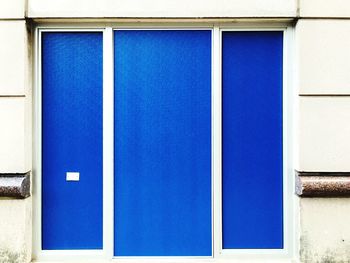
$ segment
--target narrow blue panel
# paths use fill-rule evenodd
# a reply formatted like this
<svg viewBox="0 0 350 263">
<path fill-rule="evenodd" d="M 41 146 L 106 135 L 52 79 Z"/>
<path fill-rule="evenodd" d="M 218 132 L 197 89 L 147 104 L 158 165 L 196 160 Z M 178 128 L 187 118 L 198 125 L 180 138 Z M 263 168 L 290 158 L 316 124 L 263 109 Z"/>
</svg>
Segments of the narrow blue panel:
<svg viewBox="0 0 350 263">
<path fill-rule="evenodd" d="M 42 42 L 42 173 L 42 248 L 47 250 L 58 249 L 102 249 L 102 241 L 102 33 L 43 33 Z M 80 182 L 66 182 L 66 172 L 80 172 Z"/>
<path fill-rule="evenodd" d="M 211 31 L 197 31 L 137 30 L 135 31 L 115 31 L 115 42 L 115 256 L 211 256 Z"/>
<path fill-rule="evenodd" d="M 282 133 L 282 90 L 283 32 L 223 32 L 222 64 L 223 104 L 223 227 L 223 247 L 229 249 L 276 249 L 283 248 L 283 194 L 282 190 L 283 178 Z"/>
</svg>

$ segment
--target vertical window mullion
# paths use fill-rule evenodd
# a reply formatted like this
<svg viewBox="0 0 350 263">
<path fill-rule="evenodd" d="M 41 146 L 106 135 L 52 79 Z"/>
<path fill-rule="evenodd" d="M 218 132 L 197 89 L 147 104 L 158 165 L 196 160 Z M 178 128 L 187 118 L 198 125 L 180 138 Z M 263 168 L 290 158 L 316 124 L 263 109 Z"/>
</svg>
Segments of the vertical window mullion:
<svg viewBox="0 0 350 263">
<path fill-rule="evenodd" d="M 113 30 L 111 27 L 107 27 L 103 33 L 103 248 L 106 258 L 111 259 L 113 256 L 113 248 L 114 238 L 113 234 L 114 224 L 113 219 L 114 207 L 113 203 L 114 197 L 114 147 L 113 149 L 114 141 L 114 77 L 113 34 Z"/>
<path fill-rule="evenodd" d="M 222 98 L 221 91 L 222 93 L 221 82 L 221 31 L 219 27 L 214 27 L 213 34 L 213 59 L 212 76 L 213 74 L 212 83 L 212 159 L 213 195 L 214 227 L 213 225 L 214 233 L 213 237 L 214 257 L 216 257 L 221 253 L 222 245 L 222 215 L 221 207 L 222 199 L 221 191 L 222 187 L 221 182 L 222 160 Z"/>
</svg>

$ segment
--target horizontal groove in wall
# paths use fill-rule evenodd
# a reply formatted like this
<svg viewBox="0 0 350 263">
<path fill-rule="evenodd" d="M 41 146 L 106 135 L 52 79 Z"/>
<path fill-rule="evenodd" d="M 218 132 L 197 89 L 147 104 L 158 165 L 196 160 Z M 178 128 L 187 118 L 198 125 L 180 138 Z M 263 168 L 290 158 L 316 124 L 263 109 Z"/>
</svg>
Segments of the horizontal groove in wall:
<svg viewBox="0 0 350 263">
<path fill-rule="evenodd" d="M 21 98 L 26 97 L 26 95 L 0 95 L 0 98 Z"/>
<path fill-rule="evenodd" d="M 299 94 L 300 97 L 350 97 L 350 94 Z"/>
<path fill-rule="evenodd" d="M 21 18 L 0 18 L 0 22 L 5 21 L 3 22 L 14 21 L 21 21 L 25 20 L 25 17 Z"/>
<path fill-rule="evenodd" d="M 336 16 L 332 17 L 327 16 L 321 17 L 323 16 L 319 17 L 305 16 L 302 16 L 298 17 L 299 19 L 312 20 L 350 20 L 350 16 L 348 17 L 345 16 L 335 17 Z"/>
</svg>

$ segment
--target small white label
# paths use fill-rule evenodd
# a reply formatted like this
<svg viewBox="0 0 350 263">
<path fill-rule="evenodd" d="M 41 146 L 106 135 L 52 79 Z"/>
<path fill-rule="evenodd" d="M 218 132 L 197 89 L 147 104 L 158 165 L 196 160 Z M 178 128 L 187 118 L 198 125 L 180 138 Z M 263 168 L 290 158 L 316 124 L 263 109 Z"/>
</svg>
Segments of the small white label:
<svg viewBox="0 0 350 263">
<path fill-rule="evenodd" d="M 67 172 L 66 175 L 66 181 L 79 181 L 80 177 L 80 173 L 78 172 Z"/>
</svg>

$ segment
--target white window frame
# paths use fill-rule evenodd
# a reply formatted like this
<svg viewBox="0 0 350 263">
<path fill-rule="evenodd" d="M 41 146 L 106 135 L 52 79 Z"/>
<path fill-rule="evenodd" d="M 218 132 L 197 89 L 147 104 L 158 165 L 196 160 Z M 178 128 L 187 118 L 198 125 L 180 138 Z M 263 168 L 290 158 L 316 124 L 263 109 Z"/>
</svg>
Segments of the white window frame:
<svg viewBox="0 0 350 263">
<path fill-rule="evenodd" d="M 41 120 L 42 112 L 42 96 L 41 69 L 42 33 L 47 32 L 98 32 L 103 34 L 103 69 L 113 67 L 113 56 L 109 56 L 105 51 L 111 50 L 113 41 L 110 28 L 62 28 L 38 27 L 35 31 L 35 35 L 34 66 L 35 70 L 34 75 L 34 116 L 34 142 L 33 146 L 34 150 L 33 167 L 33 258 L 41 261 L 52 260 L 61 260 L 59 261 L 90 259 L 100 260 L 105 259 L 113 255 L 113 243 L 110 242 L 113 237 L 113 232 L 114 223 L 109 211 L 113 211 L 113 204 L 114 194 L 113 190 L 114 180 L 113 153 L 114 151 L 113 146 L 114 130 L 113 126 L 114 120 L 113 110 L 114 105 L 113 70 L 103 70 L 103 249 L 85 250 L 42 250 L 42 224 L 41 220 L 42 216 L 42 202 L 41 198 L 42 180 L 41 162 L 42 158 L 41 154 L 42 144 L 41 136 L 42 126 Z"/>
<path fill-rule="evenodd" d="M 296 197 L 293 193 L 294 185 L 293 156 L 293 120 L 294 116 L 293 112 L 296 93 L 294 85 L 294 28 L 286 23 L 280 24 L 273 23 L 261 26 L 258 22 L 253 27 L 251 23 L 246 24 L 212 23 L 177 23 L 162 25 L 126 23 L 122 24 L 110 23 L 97 24 L 93 26 L 84 24 L 75 23 L 62 26 L 61 24 L 43 24 L 36 26 L 34 33 L 34 86 L 33 99 L 34 103 L 33 174 L 33 258 L 39 261 L 53 260 L 57 261 L 92 260 L 126 262 L 140 262 L 140 260 L 148 262 L 227 262 L 241 262 L 245 260 L 252 262 L 266 262 L 266 260 L 276 262 L 292 262 L 296 255 L 296 225 L 298 214 Z M 210 30 L 212 34 L 212 84 L 211 88 L 212 96 L 211 104 L 212 120 L 212 160 L 212 256 L 194 257 L 114 257 L 114 144 L 114 48 L 113 35 L 114 30 Z M 41 228 L 41 126 L 41 113 L 41 92 L 42 88 L 41 79 L 41 37 L 43 32 L 103 32 L 103 38 L 103 250 L 41 250 Z M 221 174 L 222 164 L 222 103 L 221 99 L 222 91 L 222 85 L 221 78 L 222 74 L 221 65 L 222 33 L 228 31 L 283 31 L 283 205 L 284 249 L 222 249 L 222 195 Z"/>
<path fill-rule="evenodd" d="M 233 28 L 226 25 L 216 29 L 215 39 L 220 48 L 216 49 L 217 53 L 215 57 L 214 74 L 215 82 L 213 86 L 213 111 L 218 114 L 213 114 L 212 119 L 213 144 L 213 165 L 214 169 L 213 173 L 214 181 L 214 214 L 215 218 L 214 221 L 215 233 L 218 239 L 215 243 L 215 256 L 221 258 L 254 259 L 287 259 L 293 257 L 295 244 L 294 239 L 294 225 L 293 218 L 296 214 L 293 208 L 295 201 L 295 196 L 293 195 L 294 183 L 293 158 L 293 103 L 295 94 L 292 76 L 293 76 L 293 42 L 294 33 L 291 27 L 284 27 L 248 28 L 244 27 Z M 222 242 L 222 122 L 222 100 L 222 71 L 221 67 L 222 63 L 222 32 L 233 32 L 236 31 L 283 31 L 283 239 L 284 249 L 223 249 Z"/>
</svg>

